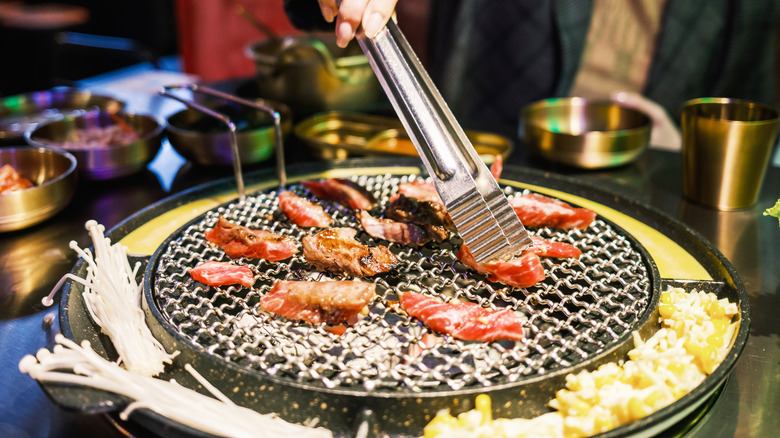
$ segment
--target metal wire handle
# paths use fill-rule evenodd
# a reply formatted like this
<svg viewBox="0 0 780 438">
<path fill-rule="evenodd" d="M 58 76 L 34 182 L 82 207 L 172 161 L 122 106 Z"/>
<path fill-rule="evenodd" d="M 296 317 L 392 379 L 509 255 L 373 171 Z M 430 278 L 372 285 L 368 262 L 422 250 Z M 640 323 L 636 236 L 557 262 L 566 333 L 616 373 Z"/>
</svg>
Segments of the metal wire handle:
<svg viewBox="0 0 780 438">
<path fill-rule="evenodd" d="M 221 121 L 227 125 L 230 135 L 231 150 L 233 161 L 233 167 L 239 198 L 242 202 L 245 198 L 245 193 L 241 163 L 236 134 L 236 127 L 230 117 L 196 102 L 185 99 L 169 92 L 175 89 L 187 89 L 191 91 L 210 95 L 260 110 L 270 114 L 274 121 L 274 129 L 276 164 L 277 176 L 280 187 L 286 185 L 286 174 L 284 158 L 283 141 L 280 113 L 270 105 L 244 99 L 207 87 L 191 83 L 165 86 L 158 92 L 162 95 L 178 101 L 193 109 L 200 111 L 209 116 Z"/>
</svg>

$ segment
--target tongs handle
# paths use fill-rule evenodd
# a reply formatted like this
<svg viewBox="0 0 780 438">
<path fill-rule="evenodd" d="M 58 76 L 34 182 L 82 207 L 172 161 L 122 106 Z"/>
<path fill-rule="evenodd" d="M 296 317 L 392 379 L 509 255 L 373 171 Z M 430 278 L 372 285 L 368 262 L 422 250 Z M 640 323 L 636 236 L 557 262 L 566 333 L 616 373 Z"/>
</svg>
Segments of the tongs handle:
<svg viewBox="0 0 780 438">
<path fill-rule="evenodd" d="M 358 41 L 420 156 L 461 236 L 478 263 L 493 259 L 508 259 L 531 245 L 530 237 L 512 209 L 502 191 L 477 153 L 395 22 L 391 20 L 373 39 L 360 33 Z"/>
<path fill-rule="evenodd" d="M 471 175 L 478 173 L 478 166 L 481 162 L 465 133 L 456 120 L 395 22 L 391 19 L 382 31 L 374 38 L 358 37 L 358 42 L 365 53 L 410 137 L 417 147 L 419 153 L 430 174 L 441 180 L 448 180 L 463 171 Z"/>
</svg>

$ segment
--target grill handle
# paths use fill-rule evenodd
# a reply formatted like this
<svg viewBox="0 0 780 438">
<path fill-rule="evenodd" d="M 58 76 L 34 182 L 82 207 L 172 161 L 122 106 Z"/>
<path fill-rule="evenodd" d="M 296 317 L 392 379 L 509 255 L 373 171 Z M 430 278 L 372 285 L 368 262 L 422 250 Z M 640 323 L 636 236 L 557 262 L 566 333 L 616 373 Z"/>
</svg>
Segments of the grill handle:
<svg viewBox="0 0 780 438">
<path fill-rule="evenodd" d="M 170 92 L 174 89 L 187 89 L 191 91 L 210 95 L 266 112 L 273 118 L 274 122 L 276 169 L 280 187 L 286 185 L 286 174 L 282 139 L 281 114 L 272 107 L 262 102 L 262 100 L 252 101 L 244 99 L 207 87 L 192 83 L 164 86 L 158 93 L 178 101 L 184 104 L 188 107 L 202 112 L 225 123 L 230 133 L 230 140 L 233 163 L 233 167 L 239 198 L 242 202 L 245 198 L 243 177 L 236 133 L 236 127 L 230 117 L 196 102 L 188 100 Z"/>
</svg>

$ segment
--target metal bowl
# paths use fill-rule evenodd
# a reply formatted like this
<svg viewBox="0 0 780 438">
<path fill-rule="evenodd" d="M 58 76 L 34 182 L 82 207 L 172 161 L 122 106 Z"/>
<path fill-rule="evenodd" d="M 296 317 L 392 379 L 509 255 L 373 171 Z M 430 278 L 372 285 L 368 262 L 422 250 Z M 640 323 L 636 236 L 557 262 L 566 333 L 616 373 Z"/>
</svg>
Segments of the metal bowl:
<svg viewBox="0 0 780 438">
<path fill-rule="evenodd" d="M 153 116 L 142 114 L 125 113 L 121 112 L 115 114 L 104 111 L 92 111 L 74 115 L 69 115 L 59 120 L 39 125 L 26 133 L 25 137 L 28 143 L 34 146 L 66 149 L 77 158 L 79 173 L 85 178 L 95 180 L 104 180 L 126 176 L 142 170 L 156 155 L 161 145 L 164 134 L 164 128 L 161 122 Z M 72 141 L 78 132 L 114 127 L 130 127 L 136 133 L 138 140 L 99 146 L 74 145 Z"/>
<path fill-rule="evenodd" d="M 72 200 L 77 184 L 77 159 L 67 151 L 25 146 L 0 148 L 0 165 L 9 164 L 23 177 L 32 181 L 35 186 L 22 190 L 0 194 L 0 232 L 19 230 L 39 223 L 51 217 L 63 209 Z"/>
<path fill-rule="evenodd" d="M 521 112 L 521 136 L 532 151 L 549 160 L 575 167 L 590 169 L 613 167 L 629 163 L 638 157 L 648 146 L 652 127 L 651 119 L 642 112 L 609 101 L 589 100 L 576 98 L 557 98 L 538 101 L 524 108 Z"/>
<path fill-rule="evenodd" d="M 166 121 L 166 129 L 169 141 L 173 148 L 185 158 L 199 165 L 231 165 L 233 161 L 229 129 L 224 123 L 196 109 L 189 108 L 170 115 Z M 236 138 L 240 157 L 242 164 L 251 164 L 261 162 L 269 158 L 274 153 L 275 137 L 272 117 L 267 113 L 231 102 L 224 103 L 217 105 L 212 102 L 204 105 L 229 117 L 237 127 Z M 282 104 L 258 99 L 255 101 L 274 108 L 280 115 L 284 137 L 292 130 L 292 118 L 290 108 Z"/>
<path fill-rule="evenodd" d="M 259 96 L 288 104 L 293 108 L 296 118 L 307 116 L 321 111 L 340 110 L 371 110 L 388 105 L 381 87 L 368 61 L 356 41 L 352 41 L 346 48 L 338 48 L 334 35 L 321 36 L 303 35 L 257 41 L 247 46 L 245 54 L 255 62 Z"/>
<path fill-rule="evenodd" d="M 33 128 L 38 124 L 46 121 L 55 120 L 79 110 L 90 109 L 100 109 L 110 112 L 117 112 L 124 108 L 125 103 L 113 97 L 97 94 L 85 89 L 79 89 L 68 87 L 58 87 L 43 91 L 38 91 L 0 98 L 0 144 L 18 144 L 24 141 L 24 133 Z"/>
</svg>

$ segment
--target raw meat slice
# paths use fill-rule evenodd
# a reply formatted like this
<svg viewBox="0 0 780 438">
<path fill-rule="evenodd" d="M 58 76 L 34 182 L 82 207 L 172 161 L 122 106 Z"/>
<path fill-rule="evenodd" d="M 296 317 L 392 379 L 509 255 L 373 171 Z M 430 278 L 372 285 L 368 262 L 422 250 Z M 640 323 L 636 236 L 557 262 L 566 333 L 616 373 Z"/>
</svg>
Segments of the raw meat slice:
<svg viewBox="0 0 780 438">
<path fill-rule="evenodd" d="M 472 269 L 483 274 L 487 275 L 489 280 L 495 282 L 499 282 L 511 286 L 522 288 L 531 287 L 544 279 L 545 273 L 538 255 L 533 251 L 527 251 L 519 256 L 507 261 L 492 260 L 483 264 L 479 265 L 464 243 L 459 249 L 457 253 L 457 257 L 463 264 Z"/>
<path fill-rule="evenodd" d="M 289 258 L 298 252 L 297 241 L 291 237 L 275 234 L 265 230 L 257 230 L 233 223 L 220 216 L 218 222 L 214 228 L 205 232 L 206 239 L 222 248 L 229 257 L 234 258 L 245 257 L 263 259 L 273 262 Z"/>
<path fill-rule="evenodd" d="M 592 223 L 596 216 L 595 212 L 589 209 L 573 207 L 565 202 L 543 195 L 535 193 L 527 193 L 529 194 L 514 196 L 508 200 L 523 224 L 527 227 L 547 227 L 565 229 L 585 229 Z"/>
<path fill-rule="evenodd" d="M 494 178 L 494 179 L 498 180 L 502 174 L 503 168 L 503 158 L 501 154 L 496 154 L 493 162 L 490 167 L 490 172 Z"/>
<path fill-rule="evenodd" d="M 198 265 L 194 268 L 190 269 L 190 274 L 193 279 L 209 286 L 216 286 L 238 284 L 247 287 L 251 287 L 254 282 L 254 275 L 250 268 L 246 266 L 235 265 L 228 262 L 206 261 Z"/>
<path fill-rule="evenodd" d="M 554 242 L 534 235 L 530 235 L 534 246 L 533 251 L 538 255 L 542 257 L 563 258 L 576 258 L 580 257 L 582 253 L 581 250 L 570 244 L 565 242 Z"/>
<path fill-rule="evenodd" d="M 454 304 L 444 303 L 416 292 L 406 292 L 400 298 L 401 307 L 411 316 L 420 320 L 433 331 L 449 335 L 462 340 L 487 342 L 499 340 L 519 340 L 524 338 L 524 332 L 522 321 L 511 309 L 493 310 L 487 309 L 474 303 L 458 303 Z"/>
<path fill-rule="evenodd" d="M 278 195 L 279 205 L 281 210 L 292 222 L 301 227 L 312 227 L 325 228 L 331 225 L 333 219 L 321 206 L 316 204 L 289 191 L 284 191 Z"/>
<path fill-rule="evenodd" d="M 14 167 L 9 164 L 4 164 L 0 169 L 0 194 L 8 193 L 32 187 L 34 184 L 28 179 L 21 176 Z"/>
</svg>

